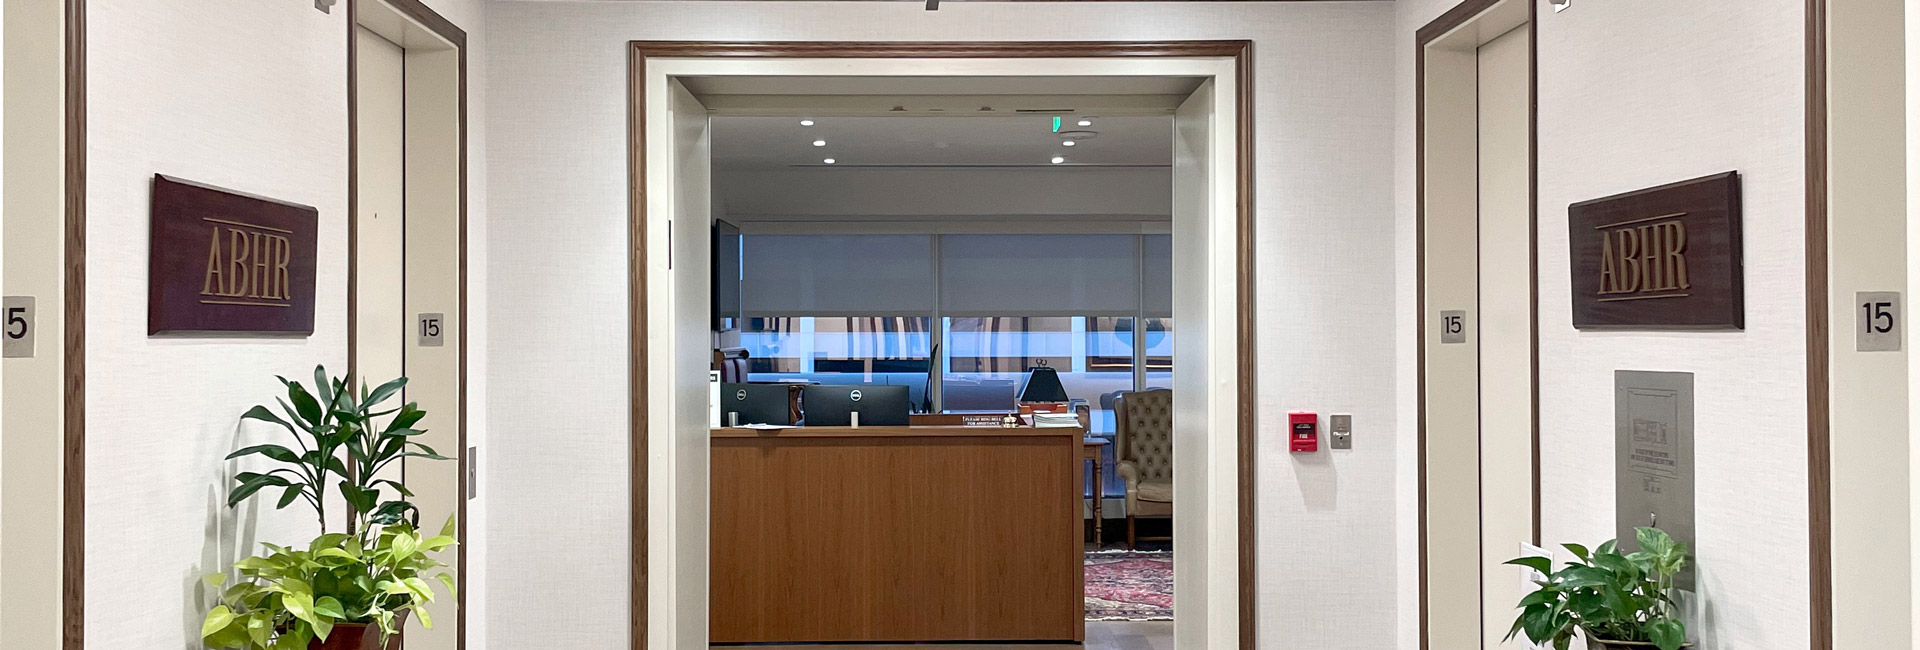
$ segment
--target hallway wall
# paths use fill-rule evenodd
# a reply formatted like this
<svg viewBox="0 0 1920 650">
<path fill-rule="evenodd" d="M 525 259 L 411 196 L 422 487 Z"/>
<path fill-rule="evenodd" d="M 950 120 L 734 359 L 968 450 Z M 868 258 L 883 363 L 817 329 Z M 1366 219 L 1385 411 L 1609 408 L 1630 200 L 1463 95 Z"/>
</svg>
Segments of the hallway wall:
<svg viewBox="0 0 1920 650">
<path fill-rule="evenodd" d="M 513 459 L 491 469 L 491 648 L 624 648 L 628 618 L 627 315 L 627 254 L 626 77 L 628 40 L 1063 40 L 1253 39 L 1255 56 L 1259 367 L 1258 406 L 1259 646 L 1368 650 L 1406 645 L 1392 627 L 1398 591 L 1412 587 L 1396 580 L 1394 360 L 1393 272 L 1390 3 L 949 3 L 930 13 L 917 3 L 751 2 L 628 3 L 498 2 L 493 5 L 491 165 L 495 171 L 487 236 L 493 240 L 491 419 L 502 432 L 490 457 Z M 1356 450 L 1291 458 L 1279 442 L 1290 409 L 1354 414 Z"/>
<path fill-rule="evenodd" d="M 1768 0 L 1731 4 L 1642 0 L 1578 1 L 1557 15 L 1544 0 L 1538 2 L 1540 371 L 1543 541 L 1594 543 L 1614 537 L 1613 370 L 1620 369 L 1696 372 L 1696 497 L 1700 590 L 1695 635 L 1703 647 L 1806 648 L 1809 616 L 1804 285 L 1804 3 L 1799 0 Z M 1566 214 L 1570 203 L 1730 170 L 1743 173 L 1747 329 L 1733 332 L 1579 332 L 1571 327 Z M 1457 4 L 1456 0 L 1401 0 L 1394 42 L 1396 62 L 1398 258 L 1414 256 L 1414 31 Z M 1402 517 L 1416 517 L 1413 445 L 1415 340 L 1410 328 L 1399 336 L 1401 416 L 1409 425 L 1401 462 Z M 1412 314 L 1417 287 L 1411 266 L 1399 269 L 1399 313 Z M 1401 634 L 1417 631 L 1416 593 L 1402 593 Z M 1402 559 L 1417 551 L 1413 536 L 1402 531 Z M 1402 565 L 1402 581 L 1418 575 Z"/>
<path fill-rule="evenodd" d="M 199 622 L 217 598 L 199 586 L 199 577 L 261 550 L 259 542 L 304 542 L 318 531 L 310 510 L 275 511 L 271 500 L 256 499 L 233 511 L 224 506 L 233 464 L 220 460 L 238 446 L 283 440 L 277 428 L 237 425 L 242 411 L 282 394 L 276 373 L 309 382 L 315 363 L 345 373 L 347 150 L 346 4 L 321 14 L 310 0 L 118 0 L 89 2 L 89 164 L 88 168 L 86 642 L 94 648 L 198 648 Z M 149 179 L 157 172 L 314 206 L 320 211 L 315 332 L 311 337 L 204 336 L 150 337 L 146 335 Z M 469 173 L 473 224 L 484 220 L 483 93 L 475 89 L 469 103 L 474 164 Z M 484 4 L 479 0 L 427 0 L 470 34 L 470 46 L 483 46 Z M 469 71 L 471 87 L 484 90 L 485 57 L 474 56 Z M 484 347 L 471 350 L 475 390 L 483 390 Z M 469 261 L 484 279 L 484 240 L 477 237 Z M 431 413 L 452 413 L 453 404 L 422 404 Z M 469 432 L 483 440 L 483 420 L 474 416 Z M 42 336 L 41 350 L 57 349 L 58 336 Z M 42 296 L 41 309 L 57 308 L 58 300 Z M 474 318 L 485 314 L 475 290 Z"/>
</svg>

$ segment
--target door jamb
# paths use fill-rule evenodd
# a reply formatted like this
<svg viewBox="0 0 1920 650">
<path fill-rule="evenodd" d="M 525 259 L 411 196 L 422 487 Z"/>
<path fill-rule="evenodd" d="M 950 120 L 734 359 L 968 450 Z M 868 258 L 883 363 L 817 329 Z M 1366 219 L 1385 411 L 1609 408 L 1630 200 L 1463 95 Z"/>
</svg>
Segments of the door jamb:
<svg viewBox="0 0 1920 650">
<path fill-rule="evenodd" d="M 457 469 L 456 556 L 456 648 L 463 650 L 467 647 L 468 537 L 468 437 L 467 433 L 468 331 L 468 53 L 466 32 L 419 0 L 377 0 L 448 43 L 457 51 L 458 99 L 458 309 L 454 326 L 457 340 L 458 371 L 457 428 L 458 451 L 453 457 L 463 465 Z M 349 382 L 357 381 L 355 364 L 358 344 L 357 322 L 359 157 L 358 136 L 357 52 L 358 0 L 346 0 L 346 86 L 348 124 L 347 187 L 347 289 L 346 301 L 347 359 Z"/>
<path fill-rule="evenodd" d="M 646 466 L 648 406 L 644 398 L 647 387 L 646 223 L 645 72 L 648 57 L 705 58 L 746 57 L 777 58 L 1018 58 L 1233 57 L 1236 80 L 1236 343 L 1238 347 L 1236 405 L 1236 468 L 1238 483 L 1238 637 L 1240 650 L 1255 649 L 1255 581 L 1254 436 L 1256 420 L 1255 387 L 1254 294 L 1252 40 L 1121 42 L 750 42 L 630 41 L 628 104 L 629 174 L 629 240 L 630 456 L 630 648 L 646 649 L 647 617 L 647 479 Z"/>
<path fill-rule="evenodd" d="M 1416 151 L 1416 259 L 1416 385 L 1417 508 L 1419 649 L 1430 649 L 1428 609 L 1430 590 L 1428 581 L 1427 448 L 1426 349 L 1427 328 L 1425 279 L 1426 159 L 1426 53 L 1428 46 L 1456 29 L 1474 21 L 1505 0 L 1464 0 L 1415 32 Z M 1538 151 L 1538 1 L 1520 0 L 1528 3 L 1529 65 L 1529 212 L 1530 315 L 1532 419 L 1532 542 L 1538 546 L 1541 536 L 1541 467 L 1539 378 Z"/>
</svg>

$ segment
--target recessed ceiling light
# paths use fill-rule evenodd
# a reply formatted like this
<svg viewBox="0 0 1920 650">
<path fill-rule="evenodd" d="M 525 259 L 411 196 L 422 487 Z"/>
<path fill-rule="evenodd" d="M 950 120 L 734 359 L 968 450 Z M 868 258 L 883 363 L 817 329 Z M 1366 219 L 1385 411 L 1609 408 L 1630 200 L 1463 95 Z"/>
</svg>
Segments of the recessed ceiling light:
<svg viewBox="0 0 1920 650">
<path fill-rule="evenodd" d="M 836 160 L 833 158 L 827 158 L 823 160 L 823 164 L 835 164 Z"/>
<path fill-rule="evenodd" d="M 1087 127 L 1092 125 L 1092 121 L 1088 119 L 1082 119 L 1077 122 L 1077 125 L 1083 127 Z"/>
<path fill-rule="evenodd" d="M 1061 164 L 1065 162 L 1065 158 L 1061 156 L 1055 156 L 1049 161 L 1053 164 Z"/>
<path fill-rule="evenodd" d="M 822 147 L 827 144 L 825 140 L 815 140 L 812 144 L 817 147 Z"/>
<path fill-rule="evenodd" d="M 1076 146 L 1077 142 L 1073 140 L 1063 140 L 1061 144 L 1068 147 Z"/>
<path fill-rule="evenodd" d="M 806 126 L 814 126 L 814 121 L 810 119 L 802 119 L 800 122 L 801 126 L 805 127 Z"/>
</svg>

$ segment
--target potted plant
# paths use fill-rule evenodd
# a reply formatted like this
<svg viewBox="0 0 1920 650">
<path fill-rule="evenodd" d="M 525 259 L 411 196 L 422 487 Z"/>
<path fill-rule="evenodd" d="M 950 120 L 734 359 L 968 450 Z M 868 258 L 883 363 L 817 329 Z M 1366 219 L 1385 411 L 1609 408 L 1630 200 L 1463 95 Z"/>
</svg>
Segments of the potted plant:
<svg viewBox="0 0 1920 650">
<path fill-rule="evenodd" d="M 1547 576 L 1534 591 L 1519 601 L 1520 613 L 1506 638 L 1510 640 L 1523 632 L 1532 642 L 1567 650 L 1577 630 L 1585 633 L 1590 650 L 1677 650 L 1688 647 L 1685 625 L 1678 619 L 1674 591 L 1674 577 L 1688 565 L 1689 549 L 1658 528 L 1636 528 L 1636 538 L 1641 550 L 1623 556 L 1611 540 L 1590 551 L 1577 543 L 1563 545 L 1577 559 L 1555 572 L 1550 557 L 1522 557 L 1505 563 L 1530 568 Z"/>
<path fill-rule="evenodd" d="M 454 592 L 456 582 L 430 554 L 455 545 L 455 521 L 450 517 L 439 535 L 426 537 L 417 532 L 418 510 L 408 499 L 413 495 L 397 475 L 381 472 L 400 458 L 447 459 L 412 439 L 425 431 L 416 427 L 426 414 L 415 404 L 380 410 L 406 383 L 404 376 L 371 389 L 362 384 L 357 398 L 348 380 L 327 377 L 324 367 L 315 367 L 313 393 L 299 382 L 279 378 L 286 391 L 278 413 L 262 405 L 251 408 L 241 418 L 277 424 L 287 432 L 295 445 L 262 444 L 234 451 L 227 459 L 259 455 L 280 465 L 266 472 L 239 472 L 227 499 L 230 508 L 263 491 L 278 490 L 277 509 L 305 500 L 313 509 L 322 533 L 302 549 L 265 544 L 266 554 L 241 560 L 233 566 L 239 578 L 230 585 L 226 573 L 209 575 L 205 582 L 223 591 L 220 604 L 207 612 L 201 634 L 209 647 L 272 650 L 354 650 L 397 649 L 401 629 L 410 614 L 430 628 L 433 621 L 424 606 L 436 600 L 432 579 Z M 336 494 L 348 506 L 337 531 L 327 513 L 327 494 Z"/>
</svg>

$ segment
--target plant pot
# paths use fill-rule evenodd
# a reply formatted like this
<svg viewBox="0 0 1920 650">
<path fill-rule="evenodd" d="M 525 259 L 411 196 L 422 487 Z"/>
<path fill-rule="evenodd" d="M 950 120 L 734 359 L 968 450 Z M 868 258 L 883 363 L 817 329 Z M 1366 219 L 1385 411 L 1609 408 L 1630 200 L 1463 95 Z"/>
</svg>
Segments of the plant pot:
<svg viewBox="0 0 1920 650">
<path fill-rule="evenodd" d="M 317 640 L 310 642 L 308 650 L 401 650 L 406 619 L 410 611 L 402 611 L 397 618 L 397 632 L 389 637 L 384 647 L 380 644 L 381 630 L 378 624 L 336 624 L 325 641 Z"/>
<path fill-rule="evenodd" d="M 1631 642 L 1603 640 L 1587 637 L 1587 646 L 1589 650 L 1658 650 L 1658 646 L 1650 642 Z M 1680 646 L 1684 649 L 1692 648 L 1694 644 L 1688 643 Z"/>
</svg>

